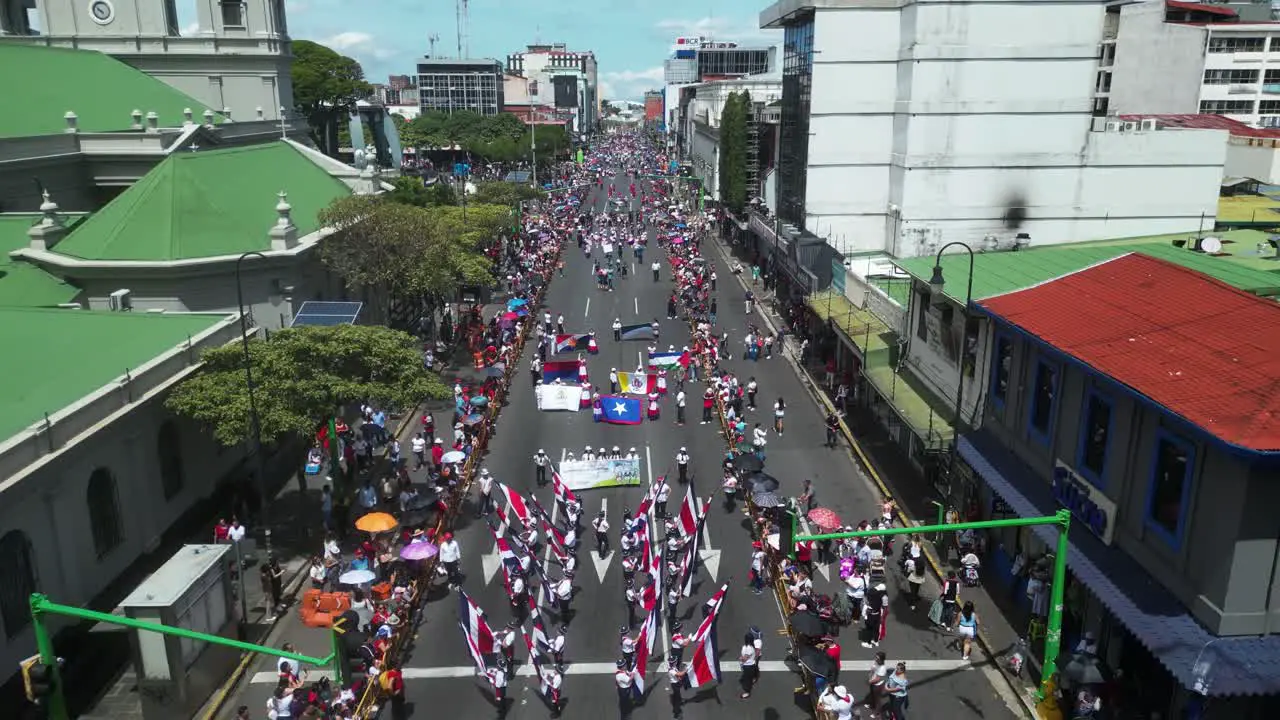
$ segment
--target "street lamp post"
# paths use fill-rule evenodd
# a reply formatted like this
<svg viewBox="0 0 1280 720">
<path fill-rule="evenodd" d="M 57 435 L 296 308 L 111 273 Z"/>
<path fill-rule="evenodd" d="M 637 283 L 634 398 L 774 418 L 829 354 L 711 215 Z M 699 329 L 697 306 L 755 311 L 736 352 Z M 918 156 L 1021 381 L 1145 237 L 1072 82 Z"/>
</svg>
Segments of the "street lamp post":
<svg viewBox="0 0 1280 720">
<path fill-rule="evenodd" d="M 951 449 L 948 464 L 948 488 L 954 476 L 958 451 L 958 436 L 960 429 L 964 384 L 964 358 L 965 350 L 963 343 L 967 341 L 967 333 L 969 314 L 969 307 L 972 301 L 972 295 L 975 255 L 971 247 L 962 241 L 953 241 L 944 245 L 937 253 L 930 281 L 931 295 L 940 301 L 944 296 L 945 280 L 941 263 L 943 253 L 950 247 L 959 246 L 969 253 L 969 265 L 966 296 L 962 312 L 965 328 L 964 339 L 959 354 L 957 385 Z M 925 312 L 927 308 L 921 308 L 921 312 Z"/>
<path fill-rule="evenodd" d="M 244 253 L 237 258 L 235 266 L 235 277 L 238 309 L 240 317 L 240 326 L 244 363 L 246 389 L 250 413 L 251 430 L 253 437 L 257 468 L 257 483 L 261 501 L 261 520 L 264 530 L 264 546 L 268 556 L 272 555 L 272 534 L 269 516 L 270 499 L 267 491 L 260 418 L 256 402 L 255 388 L 252 373 L 252 363 L 249 345 L 248 326 L 243 297 L 241 274 L 242 262 L 249 257 L 256 257 L 266 261 L 266 256 L 257 250 Z"/>
</svg>

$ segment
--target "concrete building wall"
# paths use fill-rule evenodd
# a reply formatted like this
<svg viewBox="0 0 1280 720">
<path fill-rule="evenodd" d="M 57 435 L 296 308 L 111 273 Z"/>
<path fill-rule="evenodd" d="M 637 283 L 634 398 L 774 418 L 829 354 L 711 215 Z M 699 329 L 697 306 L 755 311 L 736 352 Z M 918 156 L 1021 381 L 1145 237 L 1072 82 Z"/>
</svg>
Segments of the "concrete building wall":
<svg viewBox="0 0 1280 720">
<path fill-rule="evenodd" d="M 891 324 L 907 342 L 906 365 L 915 377 L 938 397 L 948 401 L 949 415 L 954 412 L 954 401 L 964 368 L 969 369 L 963 375 L 964 386 L 961 399 L 961 417 L 975 426 L 980 424 L 987 386 L 989 355 L 980 351 L 989 345 L 990 323 L 975 316 L 972 326 L 975 332 L 970 338 L 966 338 L 966 323 L 959 304 L 948 302 L 940 305 L 933 302 L 928 285 L 916 282 L 912 297 L 900 325 Z M 964 282 L 964 278 L 948 278 L 948 282 Z"/>
<path fill-rule="evenodd" d="M 1213 632 L 1225 635 L 1262 634 L 1268 582 L 1277 543 L 1273 511 L 1280 497 L 1273 470 L 1268 472 L 1222 446 L 1170 414 L 1144 402 L 1120 386 L 1045 351 L 1042 346 L 997 328 L 990 346 L 993 355 L 999 342 L 1008 342 L 1011 352 L 1006 393 L 1002 401 L 996 393 L 988 399 L 984 424 L 1050 484 L 1059 463 L 1069 468 L 1099 506 L 1108 510 L 1113 543 L 1136 560 L 1195 614 Z M 1181 534 L 1172 541 L 1156 529 L 1148 513 L 1158 443 L 1183 443 L 1192 457 Z M 1092 397 L 1110 406 L 1110 425 L 1104 469 L 1099 477 L 1082 469 L 1081 437 Z M 1028 425 L 1040 366 L 1056 371 L 1056 387 L 1048 436 L 1040 437 Z M 1272 625 L 1280 618 L 1280 598 L 1272 598 Z"/>
<path fill-rule="evenodd" d="M 703 121 L 695 120 L 693 124 L 692 140 L 689 155 L 694 175 L 701 179 L 706 192 L 710 194 L 716 201 L 720 200 L 718 180 L 719 148 L 719 137 L 718 130 L 707 126 Z"/>
<path fill-rule="evenodd" d="M 950 240 L 977 242 L 992 234 L 1008 240 L 1016 232 L 1028 232 L 1036 245 L 1197 229 L 1204 215 L 1214 216 L 1225 149 L 1225 134 L 1106 133 L 1091 113 L 1105 19 L 1102 3 L 1060 1 L 1027 3 L 869 3 L 865 6 L 816 9 L 804 227 L 846 254 L 880 249 L 902 256 L 926 254 Z"/>
<path fill-rule="evenodd" d="M 61 603 L 84 607 L 141 555 L 154 549 L 170 526 L 198 501 L 210 495 L 221 480 L 244 458 L 243 448 L 222 448 L 197 426 L 170 414 L 162 405 L 171 386 L 197 368 L 199 346 L 192 357 L 182 348 L 159 360 L 154 377 L 142 369 L 134 369 L 139 397 L 125 397 L 123 388 L 108 387 L 55 415 L 53 430 L 14 438 L 0 444 L 0 494 L 0 538 L 19 531 L 30 541 L 35 588 Z M 92 475 L 102 468 L 114 479 L 119 518 L 119 542 L 100 555 L 92 535 L 87 490 Z M 35 644 L 28 622 L 22 627 L 0 628 L 0 666 L 6 668 L 3 678 L 16 671 L 18 661 L 30 655 Z M 216 345 L 233 340 L 236 323 L 229 321 L 209 336 Z M 176 476 L 169 473 L 174 466 L 182 469 Z"/>
<path fill-rule="evenodd" d="M 1280 153 L 1271 140 L 1259 141 L 1260 144 L 1254 144 L 1247 139 L 1233 138 L 1227 145 L 1224 177 L 1244 177 L 1256 179 L 1267 184 L 1280 184 Z"/>
<path fill-rule="evenodd" d="M 1110 84 L 1108 114 L 1178 114 L 1198 112 L 1203 72 L 1206 32 L 1203 27 L 1165 23 L 1165 0 L 1148 0 L 1118 8 Z"/>
<path fill-rule="evenodd" d="M 1204 56 L 1205 83 L 1201 86 L 1200 111 L 1217 113 L 1255 126 L 1280 127 L 1280 25 L 1262 24 L 1207 25 L 1207 51 Z M 1259 50 L 1231 50 L 1221 46 L 1234 41 L 1254 41 L 1260 44 Z M 1211 78 L 1224 72 L 1231 73 L 1229 77 Z"/>
</svg>

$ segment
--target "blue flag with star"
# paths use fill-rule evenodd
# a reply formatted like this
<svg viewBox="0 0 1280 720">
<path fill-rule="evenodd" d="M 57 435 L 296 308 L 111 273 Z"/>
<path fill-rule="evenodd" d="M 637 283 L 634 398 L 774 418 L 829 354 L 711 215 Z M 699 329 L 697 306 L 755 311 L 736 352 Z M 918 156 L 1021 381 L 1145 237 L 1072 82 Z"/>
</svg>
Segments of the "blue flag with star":
<svg viewBox="0 0 1280 720">
<path fill-rule="evenodd" d="M 614 395 L 603 395 L 600 399 L 604 422 L 608 423 L 629 425 L 642 424 L 642 399 Z"/>
</svg>

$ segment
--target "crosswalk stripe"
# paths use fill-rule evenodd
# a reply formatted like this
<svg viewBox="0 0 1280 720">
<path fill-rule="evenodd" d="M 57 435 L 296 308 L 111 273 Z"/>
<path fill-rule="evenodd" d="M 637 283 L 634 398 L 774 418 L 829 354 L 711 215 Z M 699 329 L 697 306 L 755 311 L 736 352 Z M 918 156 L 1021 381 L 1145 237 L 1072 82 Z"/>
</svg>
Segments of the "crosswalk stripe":
<svg viewBox="0 0 1280 720">
<path fill-rule="evenodd" d="M 477 675 L 476 667 L 469 666 L 402 668 L 404 680 L 468 678 Z M 951 671 L 970 667 L 975 664 L 958 659 L 926 659 L 905 661 L 909 671 L 930 672 Z M 565 670 L 565 675 L 612 675 L 616 670 L 615 663 L 569 663 Z M 793 672 L 792 666 L 782 661 L 761 661 L 760 672 Z M 844 660 L 841 664 L 842 671 L 869 672 L 871 665 L 869 660 Z M 276 672 L 265 671 L 256 673 L 250 681 L 255 684 L 275 684 L 279 678 Z M 313 670 L 307 675 L 308 680 L 332 676 L 330 670 Z M 517 668 L 517 676 L 527 677 L 533 675 L 533 667 L 524 663 Z M 730 670 L 725 662 L 725 671 Z M 896 664 L 891 660 L 890 665 Z"/>
</svg>

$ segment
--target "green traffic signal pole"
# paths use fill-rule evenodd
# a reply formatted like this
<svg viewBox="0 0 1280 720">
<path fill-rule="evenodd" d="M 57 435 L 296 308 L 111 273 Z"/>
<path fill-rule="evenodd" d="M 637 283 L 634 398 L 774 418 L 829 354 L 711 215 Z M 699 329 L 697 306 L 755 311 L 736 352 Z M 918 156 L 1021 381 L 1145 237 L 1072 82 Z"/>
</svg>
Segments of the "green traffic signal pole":
<svg viewBox="0 0 1280 720">
<path fill-rule="evenodd" d="M 1064 588 L 1069 544 L 1068 540 L 1071 518 L 1070 510 L 1062 509 L 1052 516 L 1008 519 L 961 523 L 799 536 L 794 537 L 796 541 L 812 541 L 936 532 L 951 532 L 969 529 L 975 530 L 1046 525 L 1058 525 L 1058 534 L 1048 616 L 1046 622 L 1044 658 L 1041 682 L 1037 692 L 1037 700 L 1044 700 L 1047 685 L 1057 672 L 1057 659 L 1060 653 L 1062 616 L 1064 601 Z M 794 542 L 789 554 L 794 556 Z"/>
<path fill-rule="evenodd" d="M 44 623 L 44 616 L 52 614 L 110 624 L 189 639 L 292 660 L 318 667 L 331 665 L 335 677 L 341 682 L 338 632 L 333 632 L 333 652 L 322 659 L 186 629 L 54 603 L 41 593 L 33 593 L 29 599 L 34 633 L 41 663 L 51 670 L 53 692 L 48 701 L 48 720 L 69 720 L 61 675 L 51 637 Z"/>
</svg>

